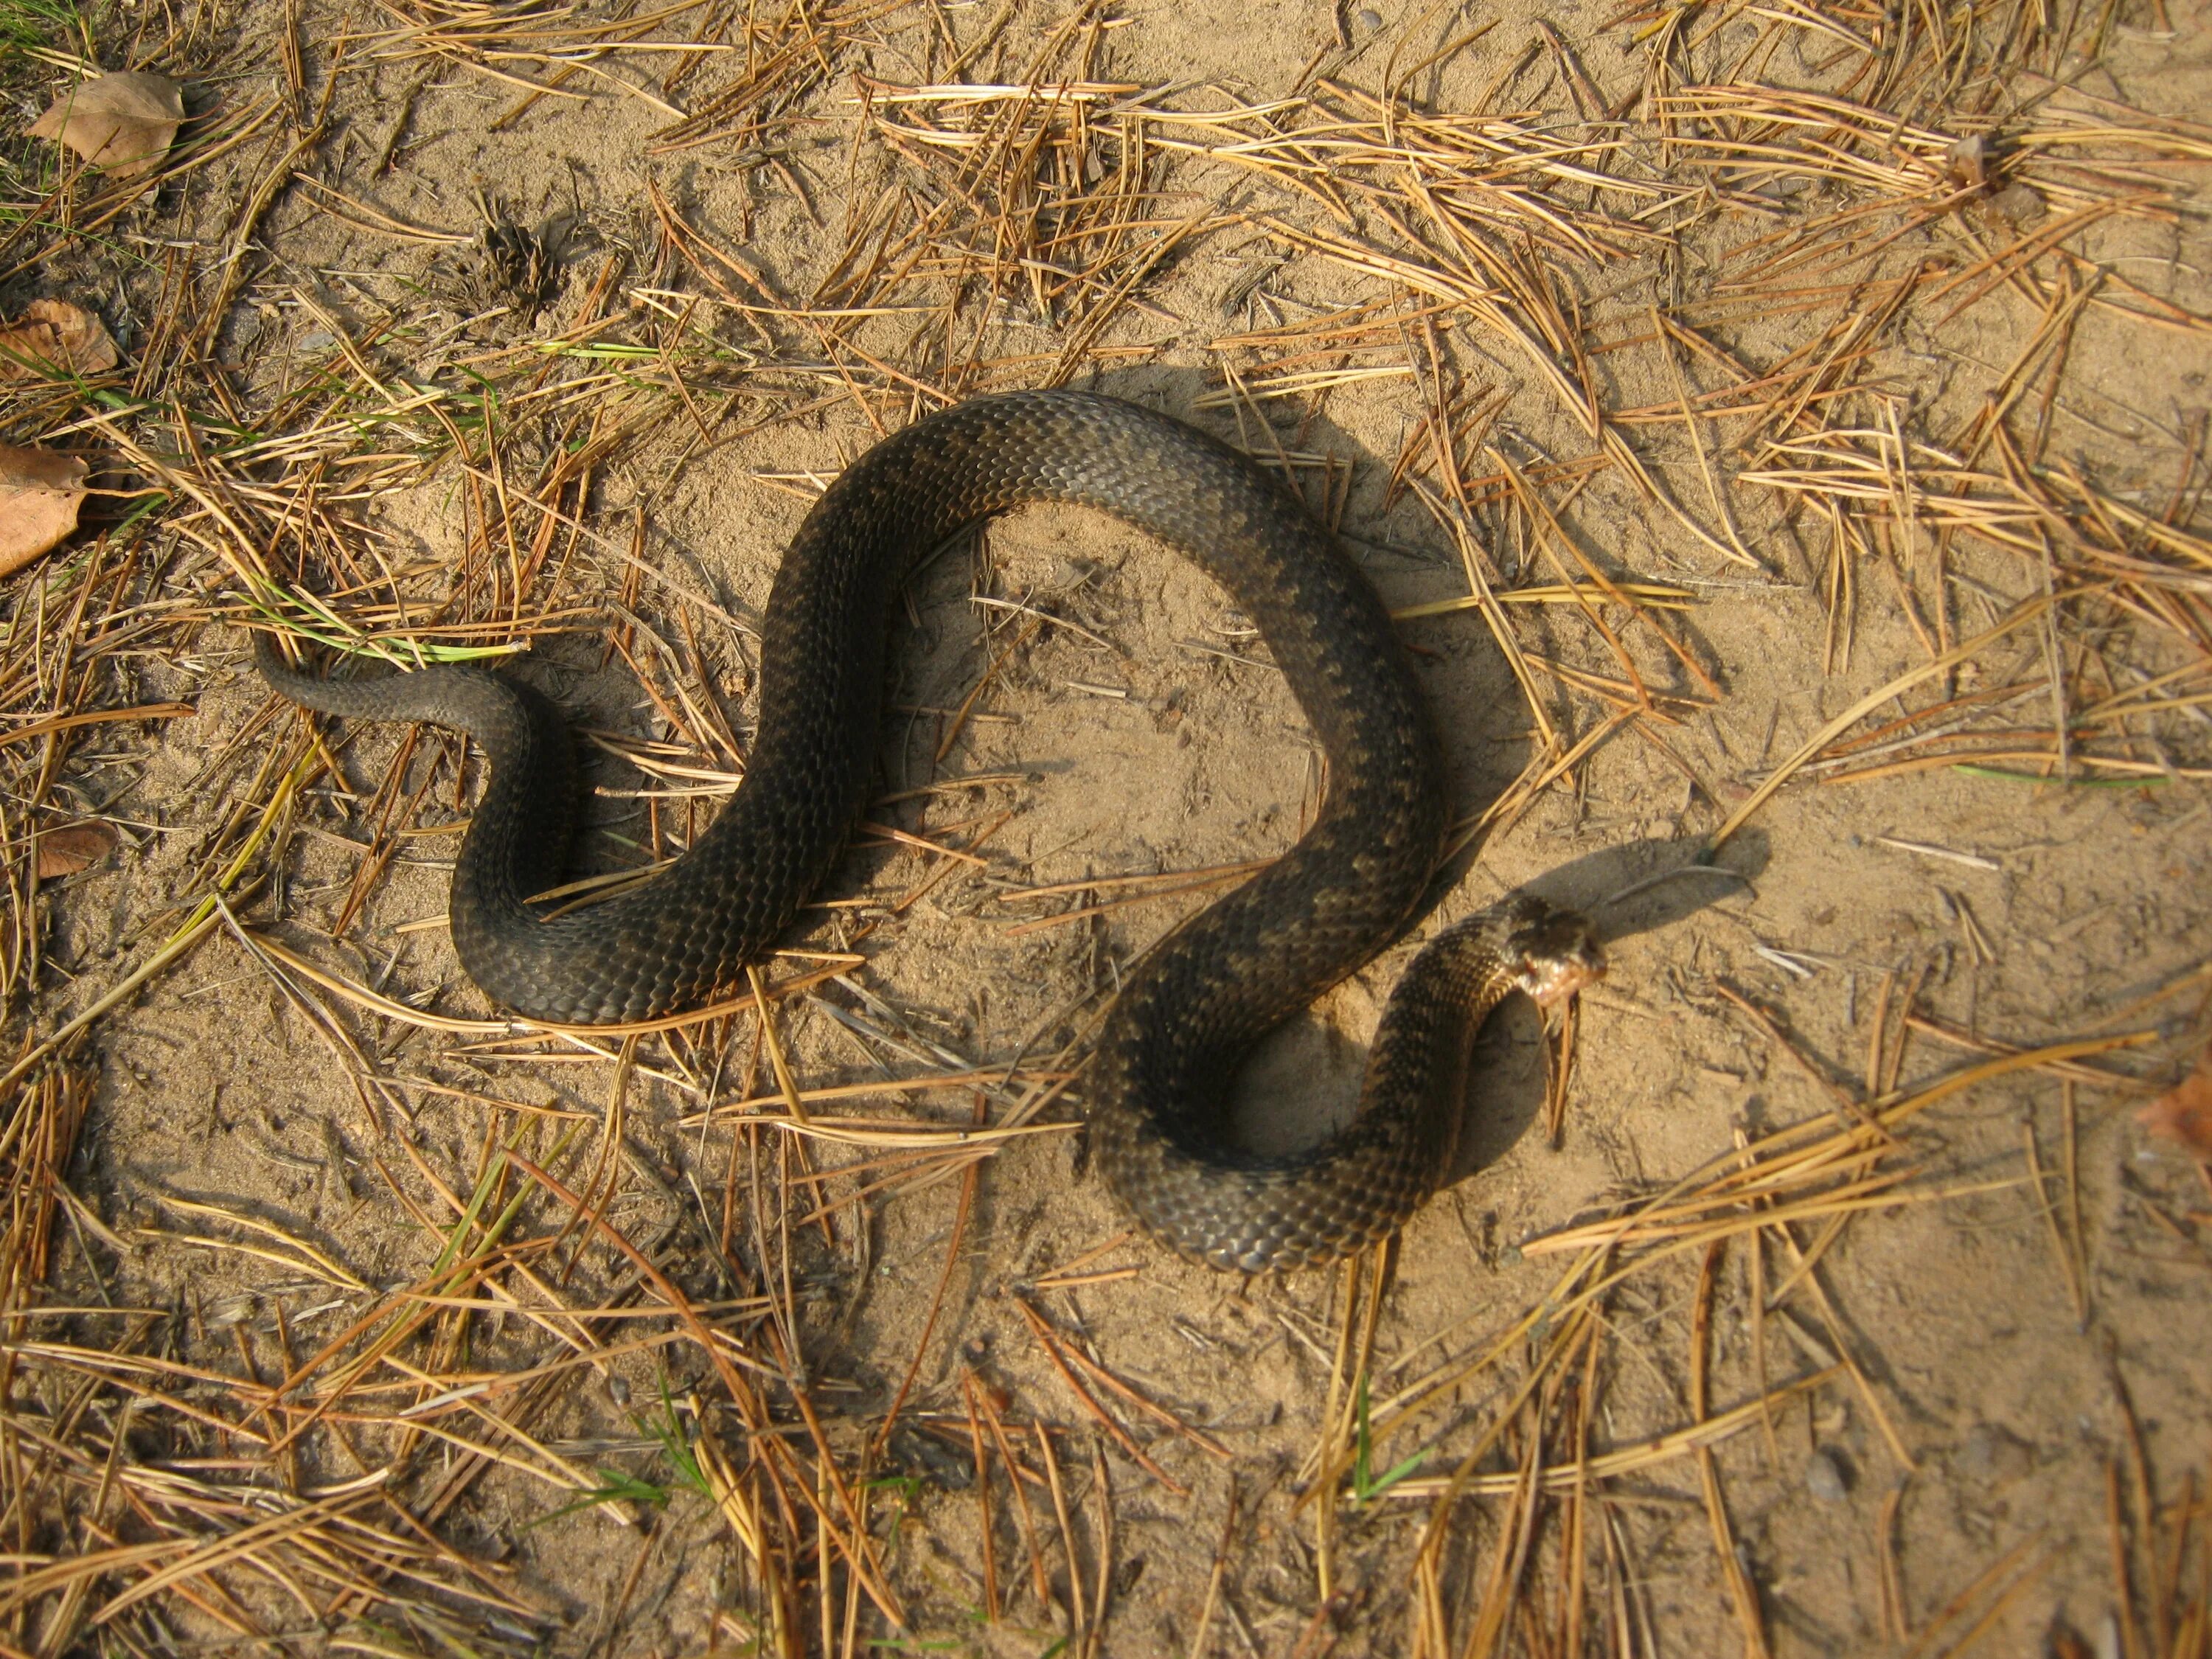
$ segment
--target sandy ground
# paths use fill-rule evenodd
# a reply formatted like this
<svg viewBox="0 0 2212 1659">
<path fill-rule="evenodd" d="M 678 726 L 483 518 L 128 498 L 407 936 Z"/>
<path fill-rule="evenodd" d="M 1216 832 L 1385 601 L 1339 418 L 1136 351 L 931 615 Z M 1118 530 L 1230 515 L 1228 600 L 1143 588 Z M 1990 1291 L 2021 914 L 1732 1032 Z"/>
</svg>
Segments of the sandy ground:
<svg viewBox="0 0 2212 1659">
<path fill-rule="evenodd" d="M 2150 1032 L 2143 1046 L 1974 1087 L 1903 1130 L 1911 1177 L 1880 1205 L 1771 1224 L 1650 1265 L 1606 1303 L 1586 1424 L 1591 1451 L 1637 1446 L 1773 1391 L 1765 1412 L 1713 1447 L 1609 1477 L 1583 1522 L 1595 1592 L 1580 1646 L 1615 1653 L 2159 1652 L 2153 1584 L 2116 1592 L 2107 1484 L 2131 1505 L 2137 1456 L 2169 1502 L 2212 1431 L 2208 1188 L 2134 1113 L 2202 1044 L 2203 987 L 2147 1001 L 2206 958 L 2212 803 L 2192 778 L 2056 787 L 1933 769 L 1833 786 L 1801 776 L 1729 840 L 1712 871 L 1686 866 L 1771 768 L 1862 697 L 1927 660 L 1926 606 L 1964 639 L 2037 590 L 2043 573 L 1964 537 L 1926 564 L 1866 561 L 1850 602 L 1852 641 L 1831 671 L 1826 528 L 1731 493 L 1756 568 L 1722 558 L 1613 474 L 1553 501 L 1568 534 L 1611 577 L 1680 584 L 1701 686 L 1644 633 L 1632 652 L 1669 718 L 1627 725 L 1455 862 L 1432 915 L 1248 1066 L 1237 1087 L 1243 1131 L 1287 1146 L 1348 1112 L 1380 1008 L 1421 938 L 1524 884 L 1591 909 L 1608 936 L 1613 970 L 1582 1000 L 1556 1139 L 1543 1127 L 1547 1046 L 1535 1014 L 1512 1009 L 1484 1040 L 1474 1166 L 1407 1228 L 1372 1320 L 1376 1401 L 1514 1328 L 1571 1259 L 1522 1247 L 1988 1047 Z M 1345 1425 L 1334 1380 L 1350 1280 L 1333 1270 L 1244 1284 L 1175 1261 L 1126 1224 L 1083 1157 L 1078 1082 L 1042 1107 L 1040 1132 L 800 1224 L 817 1190 L 799 1181 L 796 1143 L 732 1131 L 733 1103 L 775 1089 L 749 1014 L 670 1048 L 600 1051 L 428 1029 L 281 983 L 221 931 L 101 1023 L 87 1051 L 98 1087 L 70 1179 L 109 1242 L 79 1230 L 58 1248 L 65 1295 L 166 1311 L 166 1353 L 180 1365 L 267 1376 L 336 1338 L 380 1291 L 428 1271 L 496 1139 L 582 1127 L 567 1177 L 702 1303 L 775 1289 L 814 1406 L 851 1469 L 881 1480 L 873 1523 L 898 1632 L 843 1578 L 826 1645 L 1041 1654 L 1069 1630 L 1039 1602 L 1001 1457 L 987 1587 L 965 1381 L 988 1395 L 1051 1480 L 1024 1488 L 1097 1651 L 1342 1655 L 1413 1651 L 1418 1546 L 1432 1505 L 1422 1480 L 1521 1468 L 1525 1431 L 1482 1445 L 1547 1340 L 1542 1322 L 1395 1423 L 1376 1468 L 1418 1458 L 1418 1478 L 1322 1525 L 1308 1458 Z M 807 1089 L 1023 1064 L 1013 1080 L 817 1108 L 940 1124 L 1035 1109 L 1038 1085 L 1076 1060 L 1118 973 L 1212 890 L 1109 885 L 1115 878 L 1236 866 L 1287 846 L 1321 787 L 1320 759 L 1279 677 L 1223 594 L 1156 546 L 1080 513 L 1034 510 L 994 526 L 913 584 L 871 821 L 961 857 L 871 834 L 798 951 L 851 949 L 865 963 L 779 1005 L 778 1034 Z M 669 117 L 625 94 L 666 70 L 643 53 L 612 58 L 589 98 L 548 98 L 495 129 L 518 91 L 489 75 L 421 58 L 363 70 L 343 83 L 319 176 L 406 226 L 473 234 L 477 190 L 567 232 L 543 316 L 458 328 L 473 296 L 454 275 L 475 256 L 395 235 L 290 191 L 261 225 L 252 276 L 216 349 L 244 405 L 327 357 L 334 325 L 425 379 L 465 355 L 566 327 L 597 270 L 678 297 L 702 291 L 664 252 L 656 265 L 649 185 L 774 289 L 805 295 L 830 269 L 865 181 L 850 172 L 854 72 L 915 83 L 994 22 L 980 4 L 881 16 L 784 135 L 775 169 L 723 148 L 653 154 Z M 727 1520 L 643 1430 L 666 1396 L 706 1413 L 743 1456 L 694 1345 L 635 1346 L 566 1373 L 527 1439 L 569 1471 L 621 1471 L 673 1497 L 575 1504 L 510 1437 L 510 1462 L 438 1515 L 436 1534 L 533 1612 L 469 1626 L 490 1643 L 634 1656 L 744 1650 L 755 1583 Z M 579 585 L 696 646 L 683 678 L 748 729 L 754 634 L 781 552 L 818 481 L 872 436 L 851 404 L 754 431 L 726 407 L 701 442 L 673 402 L 594 478 Z M 443 1017 L 492 1013 L 439 925 L 474 767 L 457 744 L 349 730 L 239 920 L 330 971 Z M 1343 521 L 1366 571 L 1396 607 L 1467 591 L 1457 554 L 1417 500 L 1384 483 L 1425 404 L 1404 375 L 1264 404 L 1274 436 L 1205 398 L 1223 384 L 1206 343 L 1256 313 L 1223 297 L 1254 267 L 1255 232 L 1211 229 L 1144 288 L 1078 379 L 1183 415 L 1266 453 L 1270 442 L 1352 467 Z M 127 665 L 130 698 L 198 705 L 129 759 L 102 810 L 146 827 L 142 844 L 55 893 L 34 1030 L 112 983 L 196 869 L 203 839 L 294 725 L 270 709 L 233 627 Z M 2162 505 L 2212 363 L 2203 334 L 2086 313 L 2049 413 L 2053 452 Z M 1093 78 L 1286 95 L 1317 52 L 1380 29 L 1393 43 L 1419 20 L 1354 9 L 1137 1 L 1112 13 Z M 1540 740 L 1526 701 L 1480 615 L 1462 610 L 1403 624 L 1444 733 L 1455 816 L 1474 819 L 1529 765 Z M 2039 313 L 2001 294 L 1885 340 L 1866 374 L 1919 430 L 1948 432 L 1971 415 Z M 2126 6 L 2085 89 L 2142 110 L 2202 110 L 2207 15 L 2177 4 L 2166 33 Z M 477 510 L 450 466 L 359 506 L 386 563 L 440 592 Z M 542 642 L 520 672 L 607 731 L 668 730 L 596 627 Z M 1522 465 L 1589 448 L 1524 360 L 1463 321 L 1450 349 L 1508 398 L 1503 442 Z M 427 1374 L 510 1372 L 565 1352 L 544 1321 L 480 1310 L 402 1358 Z M 1461 1618 L 1502 1595 L 1496 1557 L 1520 1512 L 1505 1495 L 1463 1496 L 1447 1512 L 1443 1600 Z M 1679 258 L 1590 273 L 1578 296 L 1614 332 L 1750 233 L 1708 223 Z M 1557 1652 L 1569 1556 L 1555 1504 L 1537 1528 L 1498 1651 Z M 1196 1433 L 1115 1407 L 1153 1468 L 1097 1431 L 1033 1322 L 1039 1321 Z M 2202 224 L 2184 217 L 2099 246 L 2158 292 L 2203 309 Z M 1296 319 L 1374 300 L 1385 287 L 1312 253 L 1268 252 L 1275 313 Z M 678 840 L 713 800 L 600 799 L 585 862 Z M 226 96 L 278 84 L 268 9 L 205 20 Z M 356 902 L 367 808 L 395 764 L 424 832 Z M 1550 17 L 1611 99 L 1632 91 L 1643 59 L 1601 7 Z M 1619 673 L 1600 635 L 1571 606 L 1513 612 L 1520 647 L 1595 673 Z M 1423 96 L 1452 109 L 1538 43 L 1514 16 L 1451 60 Z M 615 1251 L 565 1248 L 536 1269 L 574 1307 L 635 1297 L 635 1272 Z M 359 1610 L 239 1593 L 283 1646 L 368 1641 Z M 266 1467 L 246 1439 L 182 1418 L 143 1431 L 147 1458 Z M 394 1456 L 389 1427 L 317 1440 L 288 1479 L 317 1488 Z M 2170 634 L 2078 612 L 2081 638 L 2155 676 L 2185 665 Z M 1009 78 L 1068 14 L 1013 6 L 970 79 Z M 2001 640 L 1960 672 L 1954 695 L 2043 673 L 2040 628 Z M 1680 501 L 1711 523 L 1697 458 L 1672 428 L 1638 433 Z M 1717 330 L 1747 362 L 1802 343 L 1803 319 L 1778 311 Z M 1523 523 L 1485 520 L 1509 586 L 1556 579 Z M 1609 407 L 1674 395 L 1663 374 L 1626 353 L 1597 370 Z M 1276 211 L 1227 169 L 1176 163 L 1190 199 Z M 244 188 L 210 173 L 166 222 L 213 224 Z M 349 16 L 317 0 L 298 10 L 313 76 Z M 1540 52 L 1504 100 L 1571 111 Z M 1542 682 L 1546 707 L 1576 737 L 1610 712 Z M 2157 729 L 2172 763 L 2203 764 L 2202 715 Z M 451 1446 L 410 1454 L 407 1502 L 456 1467 Z M 404 1619 L 377 1626 L 377 1651 L 431 1645 Z M 521 428 L 507 454 L 519 479 L 551 452 Z M 862 1453 L 915 1364 L 902 1426 Z M 664 1319 L 600 1327 L 599 1342 L 682 1330 Z M 604 789 L 653 781 L 592 750 Z M 1951 247 L 1941 227 L 1912 232 L 1901 257 Z M 204 1609 L 173 1652 L 223 1636 Z M 387 1370 L 377 1412 L 416 1398 Z M 1904 693 L 1862 730 L 1938 696 Z"/>
</svg>

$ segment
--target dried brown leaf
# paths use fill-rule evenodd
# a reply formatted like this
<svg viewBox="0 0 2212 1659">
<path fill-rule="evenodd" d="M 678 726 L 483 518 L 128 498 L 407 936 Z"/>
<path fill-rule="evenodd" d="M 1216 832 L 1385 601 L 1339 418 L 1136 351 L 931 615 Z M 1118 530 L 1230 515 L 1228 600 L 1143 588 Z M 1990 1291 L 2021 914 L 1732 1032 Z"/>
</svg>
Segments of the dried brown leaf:
<svg viewBox="0 0 2212 1659">
<path fill-rule="evenodd" d="M 1970 135 L 1954 143 L 1946 152 L 1947 170 L 1953 183 L 1961 188 L 1978 191 L 1987 188 L 1988 180 L 1989 147 L 1985 139 L 1978 135 Z"/>
<path fill-rule="evenodd" d="M 117 835 L 108 824 L 97 821 L 82 821 L 49 829 L 38 837 L 35 873 L 41 881 L 54 880 L 80 872 L 106 855 L 117 844 Z"/>
<path fill-rule="evenodd" d="M 82 459 L 58 452 L 0 444 L 0 577 L 10 574 L 52 548 L 74 531 L 83 497 L 88 465 Z"/>
<path fill-rule="evenodd" d="M 96 374 L 115 368 L 121 359 L 117 345 L 97 314 L 62 301 L 44 299 L 33 301 L 17 323 L 0 328 L 0 380 L 38 380 L 56 370 L 82 375 Z"/>
<path fill-rule="evenodd" d="M 166 76 L 148 71 L 127 71 L 100 76 L 63 93 L 26 131 L 32 137 L 58 140 L 92 164 L 126 179 L 149 170 L 166 155 L 185 115 L 178 83 Z"/>
<path fill-rule="evenodd" d="M 2195 1069 L 2174 1088 L 2139 1109 L 2136 1117 L 2149 1133 L 2175 1143 L 2203 1159 L 2212 1161 L 2212 1048 L 2201 1055 Z"/>
</svg>

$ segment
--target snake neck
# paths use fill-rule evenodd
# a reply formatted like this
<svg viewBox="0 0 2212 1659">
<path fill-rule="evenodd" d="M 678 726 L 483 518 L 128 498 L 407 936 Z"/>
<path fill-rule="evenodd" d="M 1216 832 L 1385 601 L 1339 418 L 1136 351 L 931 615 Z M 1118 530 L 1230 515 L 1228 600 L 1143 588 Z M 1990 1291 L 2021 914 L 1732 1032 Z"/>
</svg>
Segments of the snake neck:
<svg viewBox="0 0 2212 1659">
<path fill-rule="evenodd" d="M 1102 1036 L 1096 1142 L 1123 1197 L 1153 1233 L 1191 1261 L 1246 1273 L 1282 1271 L 1334 1261 L 1396 1231 L 1438 1187 L 1458 1176 L 1475 1039 L 1488 1018 L 1516 989 L 1547 1005 L 1602 975 L 1603 963 L 1586 921 L 1532 899 L 1515 897 L 1442 931 L 1414 957 L 1392 993 L 1371 1046 L 1358 1108 L 1351 1121 L 1314 1144 L 1284 1154 L 1259 1154 L 1227 1144 L 1221 1107 L 1230 1082 L 1225 1067 L 1204 1078 L 1162 1074 L 1163 1058 L 1183 1046 L 1152 1041 L 1151 1026 L 1177 1016 L 1142 988 L 1128 1028 Z"/>
</svg>

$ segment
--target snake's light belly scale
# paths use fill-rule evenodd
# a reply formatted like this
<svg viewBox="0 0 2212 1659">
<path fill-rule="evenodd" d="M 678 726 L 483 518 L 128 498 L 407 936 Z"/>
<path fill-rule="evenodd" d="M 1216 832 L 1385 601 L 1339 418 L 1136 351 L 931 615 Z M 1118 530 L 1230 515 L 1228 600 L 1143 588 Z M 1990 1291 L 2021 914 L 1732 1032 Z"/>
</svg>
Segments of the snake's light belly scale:
<svg viewBox="0 0 2212 1659">
<path fill-rule="evenodd" d="M 1432 717 L 1378 596 L 1289 492 L 1247 458 L 1173 419 L 1103 395 L 1050 390 L 983 397 L 921 420 L 871 449 L 832 485 L 805 518 L 775 578 L 762 628 L 760 718 L 744 781 L 711 827 L 670 870 L 623 896 L 546 921 L 528 900 L 564 879 L 577 776 L 559 714 L 527 686 L 480 669 L 450 665 L 375 679 L 330 681 L 286 666 L 264 641 L 258 660 L 270 685 L 307 708 L 348 716 L 431 721 L 467 731 L 484 750 L 492 772 L 457 864 L 448 914 L 461 964 L 487 994 L 528 1018 L 586 1024 L 641 1021 L 714 1001 L 775 946 L 830 872 L 869 796 L 895 594 L 918 560 L 963 529 L 1026 502 L 1066 502 L 1101 509 L 1171 545 L 1212 577 L 1260 629 L 1328 759 L 1326 797 L 1308 832 L 1265 871 L 1169 933 L 1131 971 L 1104 1024 L 1087 1084 L 1096 1161 L 1121 1200 L 1152 1233 L 1188 1258 L 1249 1273 L 1320 1262 L 1389 1235 L 1429 1195 L 1449 1163 L 1472 1031 L 1510 989 L 1563 989 L 1600 969 L 1581 925 L 1527 903 L 1486 911 L 1438 937 L 1415 961 L 1387 1007 L 1357 1117 L 1317 1146 L 1283 1158 L 1243 1153 L 1224 1139 L 1229 1078 L 1253 1043 L 1392 943 L 1408 925 L 1439 854 L 1445 818 Z"/>
</svg>

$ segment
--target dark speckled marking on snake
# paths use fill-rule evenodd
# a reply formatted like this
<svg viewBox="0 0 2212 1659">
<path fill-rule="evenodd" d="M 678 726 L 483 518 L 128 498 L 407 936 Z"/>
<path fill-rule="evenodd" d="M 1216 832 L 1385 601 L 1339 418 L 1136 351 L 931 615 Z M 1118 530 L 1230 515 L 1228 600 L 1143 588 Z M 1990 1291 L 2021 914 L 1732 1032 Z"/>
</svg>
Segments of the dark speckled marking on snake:
<svg viewBox="0 0 2212 1659">
<path fill-rule="evenodd" d="M 1224 1105 L 1231 1073 L 1254 1042 L 1375 956 L 1407 928 L 1438 859 L 1445 822 L 1433 720 L 1374 589 L 1286 489 L 1246 457 L 1173 419 L 1105 396 L 1050 390 L 983 397 L 923 419 L 872 447 L 832 485 L 805 518 L 775 580 L 762 634 L 760 720 L 744 782 L 710 828 L 671 869 L 621 896 L 544 921 L 527 901 L 565 878 L 576 774 L 562 719 L 537 692 L 481 668 L 442 666 L 375 679 L 327 681 L 284 665 L 264 639 L 258 660 L 275 690 L 324 714 L 434 722 L 471 733 L 493 772 L 453 874 L 449 916 L 460 963 L 487 994 L 528 1018 L 604 1024 L 651 1019 L 726 995 L 779 940 L 830 872 L 870 794 L 894 595 L 918 560 L 963 530 L 1025 502 L 1068 502 L 1103 510 L 1192 558 L 1257 625 L 1327 757 L 1327 795 L 1311 827 L 1283 857 L 1159 940 L 1129 974 L 1102 1030 L 1087 1085 L 1094 1154 L 1114 1190 L 1147 1230 L 1188 1259 L 1251 1273 L 1323 1262 L 1386 1237 L 1407 1219 L 1450 1170 L 1474 1030 L 1511 988 L 1562 995 L 1602 969 L 1586 926 L 1528 899 L 1502 903 L 1443 932 L 1416 957 L 1382 1018 L 1358 1115 L 1315 1146 L 1262 1157 L 1226 1144 Z"/>
</svg>

